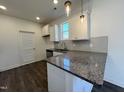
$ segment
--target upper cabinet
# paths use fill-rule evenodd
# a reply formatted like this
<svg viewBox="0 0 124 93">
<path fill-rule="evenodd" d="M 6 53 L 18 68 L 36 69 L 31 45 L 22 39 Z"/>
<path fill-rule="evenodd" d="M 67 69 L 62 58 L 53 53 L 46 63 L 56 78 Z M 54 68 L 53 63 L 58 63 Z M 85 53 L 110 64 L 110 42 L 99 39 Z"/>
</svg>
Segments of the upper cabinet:
<svg viewBox="0 0 124 93">
<path fill-rule="evenodd" d="M 55 24 L 55 25 L 50 26 L 50 41 L 56 42 L 60 41 L 59 34 L 60 36 L 59 31 L 59 25 Z"/>
<path fill-rule="evenodd" d="M 69 40 L 87 40 L 91 37 L 89 36 L 90 34 L 89 35 L 90 29 L 90 19 L 88 14 L 85 14 L 85 16 L 83 22 L 81 22 L 80 17 L 80 15 L 73 16 L 72 18 L 68 20 L 69 24 Z"/>
<path fill-rule="evenodd" d="M 42 34 L 43 38 L 45 36 L 49 36 L 50 34 L 49 25 L 45 25 L 44 27 L 43 25 Z"/>
<path fill-rule="evenodd" d="M 63 22 L 57 23 L 49 27 L 50 31 L 50 41 L 54 41 L 56 42 L 64 40 L 89 40 L 90 38 L 90 17 L 88 13 L 83 14 L 85 15 L 84 18 L 83 22 L 81 22 L 80 15 L 80 14 L 73 16 L 67 20 Z"/>
</svg>

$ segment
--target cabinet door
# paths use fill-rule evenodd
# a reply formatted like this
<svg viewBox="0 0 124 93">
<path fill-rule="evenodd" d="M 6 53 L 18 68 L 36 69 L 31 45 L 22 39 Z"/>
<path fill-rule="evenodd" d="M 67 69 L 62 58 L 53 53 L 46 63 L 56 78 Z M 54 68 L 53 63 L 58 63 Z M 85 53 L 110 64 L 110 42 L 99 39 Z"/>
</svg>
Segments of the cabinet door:
<svg viewBox="0 0 124 93">
<path fill-rule="evenodd" d="M 90 17 L 88 13 L 86 13 L 84 19 L 83 23 L 81 23 L 81 28 L 82 36 L 79 37 L 83 37 L 81 38 L 84 39 L 88 40 L 90 37 Z"/>
<path fill-rule="evenodd" d="M 42 31 L 42 36 L 46 35 L 45 34 L 45 30 L 43 26 Z"/>
<path fill-rule="evenodd" d="M 79 16 L 74 16 L 68 21 L 70 25 L 69 28 L 69 36 L 70 40 L 73 40 L 78 39 L 78 35 L 81 31 L 81 24 Z"/>
<path fill-rule="evenodd" d="M 89 39 L 89 19 L 88 15 L 85 15 L 84 20 L 83 24 L 82 22 L 81 24 L 80 15 L 76 15 L 74 16 L 70 19 L 68 20 L 70 21 L 68 21 L 70 25 L 70 30 L 69 28 L 70 37 L 69 35 L 70 40 L 80 40 Z"/>
<path fill-rule="evenodd" d="M 55 26 L 51 26 L 50 29 L 50 41 L 54 41 L 58 42 L 59 40 L 59 26 L 57 25 L 53 25 Z"/>
<path fill-rule="evenodd" d="M 55 35 L 54 26 L 50 26 L 50 41 L 55 41 Z"/>
<path fill-rule="evenodd" d="M 61 92 L 65 91 L 65 76 L 64 71 L 48 63 L 47 62 L 47 66 L 48 78 L 48 91 L 51 92 Z"/>
<path fill-rule="evenodd" d="M 46 25 L 45 28 L 45 35 L 49 35 L 50 34 L 49 29 L 49 25 Z"/>
<path fill-rule="evenodd" d="M 93 84 L 90 83 L 77 77 L 76 76 L 69 73 L 54 66 L 48 63 L 47 63 L 48 79 L 48 88 L 49 92 L 91 92 L 93 87 Z M 65 67 L 66 69 L 66 66 Z"/>
<path fill-rule="evenodd" d="M 65 88 L 66 92 L 91 92 L 93 87 L 93 84 L 92 84 L 88 82 L 73 75 L 67 72 L 65 72 Z"/>
<path fill-rule="evenodd" d="M 47 25 L 43 27 L 42 32 L 42 36 L 45 36 L 50 35 L 49 26 L 50 25 Z"/>
</svg>

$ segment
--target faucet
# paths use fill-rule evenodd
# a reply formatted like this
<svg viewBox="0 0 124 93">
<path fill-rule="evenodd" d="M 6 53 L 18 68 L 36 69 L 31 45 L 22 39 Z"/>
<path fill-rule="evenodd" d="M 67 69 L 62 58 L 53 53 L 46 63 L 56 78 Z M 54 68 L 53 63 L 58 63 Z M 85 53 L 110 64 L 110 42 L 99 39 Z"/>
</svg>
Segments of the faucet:
<svg viewBox="0 0 124 93">
<path fill-rule="evenodd" d="M 67 50 L 67 47 L 65 42 L 61 41 L 60 43 L 61 49 L 63 49 Z"/>
</svg>

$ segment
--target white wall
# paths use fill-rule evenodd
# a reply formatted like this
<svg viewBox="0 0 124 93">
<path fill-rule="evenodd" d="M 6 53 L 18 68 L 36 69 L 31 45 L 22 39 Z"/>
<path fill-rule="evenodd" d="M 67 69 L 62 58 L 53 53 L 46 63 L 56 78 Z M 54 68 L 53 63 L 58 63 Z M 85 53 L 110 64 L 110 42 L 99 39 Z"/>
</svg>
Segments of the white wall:
<svg viewBox="0 0 124 93">
<path fill-rule="evenodd" d="M 124 5 L 124 0 L 90 0 L 93 1 L 92 13 L 91 17 L 91 21 L 92 37 L 103 36 L 108 36 L 109 38 L 108 45 L 109 43 L 108 53 L 108 57 L 106 66 L 105 75 L 104 79 L 114 84 L 118 85 L 122 87 L 124 87 L 124 54 L 124 21 L 124 11 L 123 13 Z"/>
<path fill-rule="evenodd" d="M 20 61 L 19 51 L 18 44 L 19 41 L 18 36 L 20 30 L 23 31 L 28 31 L 35 32 L 35 44 L 36 48 L 35 53 L 35 61 L 39 61 L 44 58 L 45 58 L 45 42 L 43 40 L 41 36 L 41 28 L 39 24 L 28 21 L 23 20 L 12 17 L 7 16 L 3 15 L 0 14 L 0 71 L 2 71 L 12 68 L 20 66 L 25 64 L 25 63 Z"/>
</svg>

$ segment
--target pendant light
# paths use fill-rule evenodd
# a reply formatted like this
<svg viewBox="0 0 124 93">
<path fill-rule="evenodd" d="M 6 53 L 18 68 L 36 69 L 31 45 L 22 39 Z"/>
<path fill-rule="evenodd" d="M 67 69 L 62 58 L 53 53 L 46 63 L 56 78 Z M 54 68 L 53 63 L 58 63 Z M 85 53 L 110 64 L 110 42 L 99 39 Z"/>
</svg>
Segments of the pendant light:
<svg viewBox="0 0 124 93">
<path fill-rule="evenodd" d="M 68 18 L 69 14 L 70 16 L 71 8 L 71 3 L 72 5 L 71 1 L 67 0 L 64 5 L 65 5 L 65 10 Z"/>
<path fill-rule="evenodd" d="M 81 23 L 83 23 L 85 15 L 83 13 L 84 9 L 83 11 L 83 0 L 81 0 L 81 16 L 80 17 Z"/>
</svg>

